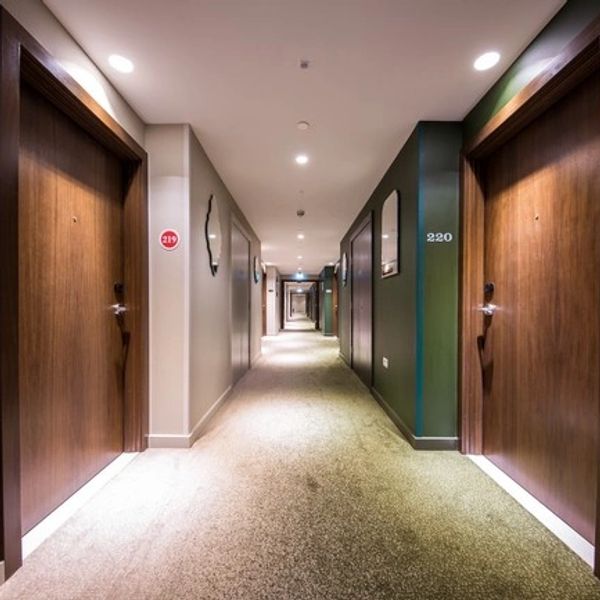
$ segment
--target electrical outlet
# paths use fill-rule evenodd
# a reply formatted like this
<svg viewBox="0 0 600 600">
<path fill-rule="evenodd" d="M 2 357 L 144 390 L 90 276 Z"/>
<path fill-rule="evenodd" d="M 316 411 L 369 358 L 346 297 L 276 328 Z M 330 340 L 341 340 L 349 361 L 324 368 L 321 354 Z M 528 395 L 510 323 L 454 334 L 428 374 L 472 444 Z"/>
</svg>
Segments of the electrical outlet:
<svg viewBox="0 0 600 600">
<path fill-rule="evenodd" d="M 382 361 L 383 367 L 387 369 L 389 366 L 389 361 L 387 357 L 383 357 Z"/>
</svg>

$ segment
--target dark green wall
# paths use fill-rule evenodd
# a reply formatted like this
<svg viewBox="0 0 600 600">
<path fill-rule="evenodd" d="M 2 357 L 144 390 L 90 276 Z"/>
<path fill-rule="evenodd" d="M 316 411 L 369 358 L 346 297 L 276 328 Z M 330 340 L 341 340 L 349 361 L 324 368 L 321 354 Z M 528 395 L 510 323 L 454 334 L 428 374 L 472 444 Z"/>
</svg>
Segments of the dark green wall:
<svg viewBox="0 0 600 600">
<path fill-rule="evenodd" d="M 322 293 L 320 295 L 320 306 L 321 313 L 320 317 L 321 323 L 321 330 L 324 335 L 330 336 L 334 334 L 333 329 L 333 283 L 335 275 L 335 268 L 332 266 L 326 266 L 322 271 L 320 275 L 320 289 Z"/>
<path fill-rule="evenodd" d="M 342 241 L 340 251 L 350 253 L 349 244 L 354 230 L 368 214 L 372 214 L 374 237 L 374 273 L 373 286 L 374 316 L 373 331 L 374 353 L 374 388 L 404 425 L 417 437 L 456 437 L 456 374 L 457 304 L 458 158 L 461 141 L 461 126 L 457 123 L 427 123 L 418 125 Z M 381 226 L 381 209 L 384 201 L 394 189 L 400 190 L 400 233 L 401 239 L 400 274 L 386 279 L 380 278 Z M 343 356 L 350 359 L 350 274 L 347 287 L 340 286 L 340 345 Z M 452 242 L 433 245 L 425 244 L 425 234 L 431 230 L 452 233 Z M 389 361 L 389 368 L 384 368 L 381 361 L 385 355 Z"/>
<path fill-rule="evenodd" d="M 417 393 L 417 418 L 415 430 L 417 436 L 434 437 L 453 437 L 457 435 L 457 393 L 458 285 L 459 183 L 458 176 L 460 147 L 462 143 L 462 129 L 460 123 L 423 123 L 420 129 L 421 137 L 419 178 L 422 219 L 419 225 L 419 266 L 422 300 L 418 303 L 423 312 L 418 322 L 418 363 L 423 365 L 417 369 L 422 386 Z M 427 234 L 443 234 L 452 241 L 436 242 L 427 242 Z"/>
<path fill-rule="evenodd" d="M 464 136 L 466 141 L 477 133 L 502 107 L 522 89 L 555 57 L 567 46 L 569 42 L 593 20 L 600 15 L 600 0 L 569 0 L 545 28 L 486 94 L 467 116 L 464 121 Z"/>
</svg>

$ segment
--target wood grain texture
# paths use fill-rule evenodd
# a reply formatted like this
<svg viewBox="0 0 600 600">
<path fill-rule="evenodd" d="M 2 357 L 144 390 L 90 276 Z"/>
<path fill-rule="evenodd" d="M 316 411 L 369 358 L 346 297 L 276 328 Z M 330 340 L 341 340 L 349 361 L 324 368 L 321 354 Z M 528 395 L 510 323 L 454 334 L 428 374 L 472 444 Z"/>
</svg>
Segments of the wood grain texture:
<svg viewBox="0 0 600 600">
<path fill-rule="evenodd" d="M 460 280 L 459 349 L 459 396 L 462 400 L 459 405 L 461 429 L 460 443 L 462 452 L 469 454 L 480 454 L 482 450 L 482 416 L 483 412 L 482 379 L 477 343 L 483 331 L 481 314 L 478 310 L 483 298 L 484 273 L 483 267 L 484 221 L 484 195 L 478 172 L 476 163 L 463 156 L 461 160 L 461 237 Z"/>
<path fill-rule="evenodd" d="M 149 411 L 149 366 L 148 343 L 149 338 L 148 269 L 149 259 L 148 255 L 147 168 L 147 160 L 145 154 L 137 161 L 128 161 L 124 163 L 125 178 L 124 199 L 124 302 L 128 309 L 124 318 L 124 327 L 130 334 L 130 339 L 125 371 L 124 418 L 124 450 L 128 452 L 139 452 L 147 449 L 147 442 Z"/>
<path fill-rule="evenodd" d="M 21 430 L 21 483 L 22 529 L 24 534 L 123 451 L 123 350 L 120 329 L 110 306 L 116 302 L 113 284 L 123 281 L 123 241 L 122 168 L 118 160 L 40 95 L 25 86 L 21 90 L 19 180 L 19 383 Z"/>
<path fill-rule="evenodd" d="M 2 558 L 5 563 L 5 571 L 9 576 L 21 563 L 20 450 L 19 431 L 18 353 L 19 349 L 18 324 L 18 226 L 18 165 L 19 143 L 19 47 L 14 32 L 14 23 L 0 6 L 0 266 L 0 431 L 2 508 L 0 517 Z"/>
<path fill-rule="evenodd" d="M 487 159 L 486 175 L 485 235 L 485 279 L 495 283 L 493 302 L 500 308 L 492 318 L 486 341 L 491 362 L 488 385 L 484 386 L 484 454 L 592 543 L 595 539 L 596 491 L 600 382 L 600 280 L 600 202 L 600 117 L 600 74 L 595 74 Z"/>
<path fill-rule="evenodd" d="M 146 448 L 148 386 L 147 233 L 147 158 L 143 149 L 60 66 L 4 9 L 0 7 L 0 250 L 0 325 L 0 462 L 2 491 L 0 517 L 2 558 L 5 563 L 5 573 L 8 578 L 21 564 L 20 409 L 19 371 L 18 367 L 19 343 L 18 243 L 20 98 L 21 82 L 27 82 L 92 137 L 121 159 L 127 182 L 124 192 L 125 214 L 125 300 L 131 308 L 124 325 L 132 332 L 125 382 L 125 421 L 124 426 L 125 448 L 140 450 Z"/>
<path fill-rule="evenodd" d="M 373 352 L 372 335 L 373 311 L 372 290 L 373 266 L 373 245 L 372 222 L 369 217 L 367 221 L 359 227 L 357 233 L 353 236 L 350 243 L 351 253 L 350 259 L 351 281 L 351 355 L 352 367 L 366 386 L 370 389 L 372 384 L 372 356 Z"/>
</svg>

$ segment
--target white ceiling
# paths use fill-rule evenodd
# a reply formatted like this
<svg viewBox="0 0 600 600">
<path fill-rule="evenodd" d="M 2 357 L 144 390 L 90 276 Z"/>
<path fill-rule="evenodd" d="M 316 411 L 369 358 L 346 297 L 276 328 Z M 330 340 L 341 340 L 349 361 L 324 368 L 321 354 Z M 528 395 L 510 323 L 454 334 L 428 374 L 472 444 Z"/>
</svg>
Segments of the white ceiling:
<svg viewBox="0 0 600 600">
<path fill-rule="evenodd" d="M 190 122 L 219 173 L 263 242 L 263 260 L 277 265 L 284 272 L 295 272 L 300 263 L 306 272 L 319 272 L 323 265 L 338 258 L 340 240 L 419 120 L 460 120 L 565 1 L 556 0 L 44 0 L 50 8 L 147 124 Z M 471 66 L 477 55 L 491 48 L 503 53 L 498 67 L 482 74 Z M 132 58 L 136 67 L 132 75 L 117 74 L 108 66 L 107 57 L 114 52 Z M 310 164 L 300 168 L 292 160 L 300 151 L 310 155 Z M 303 133 L 295 128 L 297 120 L 308 120 L 312 127 Z M 309 70 L 299 69 L 300 58 L 310 60 Z M 303 243 L 295 239 L 298 231 L 306 233 Z M 306 210 L 302 220 L 296 216 L 297 207 Z"/>
</svg>

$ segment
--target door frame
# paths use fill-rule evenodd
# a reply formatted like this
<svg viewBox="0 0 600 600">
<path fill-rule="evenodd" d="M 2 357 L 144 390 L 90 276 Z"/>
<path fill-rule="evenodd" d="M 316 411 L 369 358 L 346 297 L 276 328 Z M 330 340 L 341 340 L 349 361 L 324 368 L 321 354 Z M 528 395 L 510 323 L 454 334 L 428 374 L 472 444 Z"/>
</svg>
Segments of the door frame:
<svg viewBox="0 0 600 600">
<path fill-rule="evenodd" d="M 6 578 L 21 566 L 20 412 L 19 391 L 18 273 L 19 269 L 18 240 L 20 111 L 20 90 L 22 82 L 26 82 L 116 156 L 123 164 L 125 178 L 124 201 L 124 264 L 125 302 L 129 306 L 125 324 L 132 335 L 125 374 L 123 440 L 124 451 L 143 451 L 147 445 L 148 420 L 148 269 L 147 190 L 147 157 L 144 150 L 59 64 L 6 10 L 0 7 L 0 260 L 2 264 L 0 271 L 0 478 L 1 487 L 0 508 L 0 560 L 4 560 Z"/>
<path fill-rule="evenodd" d="M 460 451 L 465 454 L 483 454 L 483 389 L 477 338 L 483 334 L 483 317 L 480 311 L 484 281 L 484 214 L 485 192 L 482 177 L 482 165 L 484 160 L 582 82 L 600 67 L 600 17 L 585 29 L 538 75 L 494 116 L 482 128 L 463 148 L 461 155 L 460 208 L 460 231 L 459 358 L 458 388 L 459 408 Z M 600 527 L 596 526 L 596 539 L 595 574 L 600 577 Z M 600 525 L 600 448 L 598 454 L 599 490 L 597 504 L 597 523 Z"/>
<path fill-rule="evenodd" d="M 373 326 L 374 322 L 374 278 L 375 274 L 374 267 L 374 234 L 373 211 L 370 210 L 354 229 L 349 238 L 348 244 L 349 262 L 348 268 L 350 275 L 349 311 L 350 315 L 350 366 L 354 371 L 354 286 L 353 267 L 354 263 L 353 244 L 355 240 L 367 225 L 371 227 L 371 330 L 371 346 L 370 350 L 371 358 L 371 365 L 369 382 L 368 387 L 370 391 L 373 385 L 374 357 L 374 330 Z"/>
<path fill-rule="evenodd" d="M 285 284 L 288 283 L 294 284 L 303 283 L 315 283 L 317 288 L 321 279 L 315 278 L 311 278 L 299 280 L 288 277 L 280 279 L 279 283 L 280 287 L 279 291 L 280 293 L 280 331 L 294 331 L 285 329 L 286 316 L 285 311 L 286 304 L 285 299 Z M 320 303 L 317 292 L 316 297 L 316 303 L 317 305 L 316 310 L 315 331 L 320 330 Z"/>
</svg>

